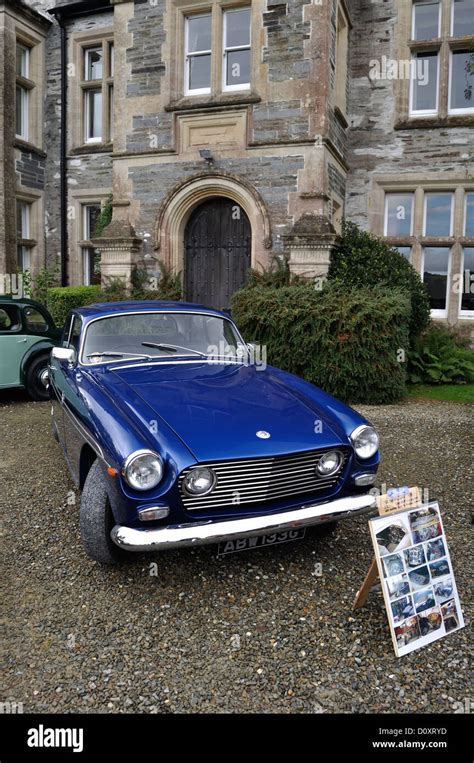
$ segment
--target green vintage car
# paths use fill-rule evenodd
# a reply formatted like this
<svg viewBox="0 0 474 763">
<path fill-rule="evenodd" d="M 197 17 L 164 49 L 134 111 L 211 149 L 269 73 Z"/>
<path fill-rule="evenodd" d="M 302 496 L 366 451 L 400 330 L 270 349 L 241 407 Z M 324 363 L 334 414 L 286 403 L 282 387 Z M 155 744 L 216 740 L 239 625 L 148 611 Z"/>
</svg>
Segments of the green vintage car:
<svg viewBox="0 0 474 763">
<path fill-rule="evenodd" d="M 44 306 L 37 302 L 27 298 L 15 299 L 0 295 L 0 389 L 13 388 L 25 388 L 32 399 L 41 401 L 49 399 L 47 364 L 51 348 L 59 342 L 61 330 L 56 327 L 51 316 Z"/>
</svg>

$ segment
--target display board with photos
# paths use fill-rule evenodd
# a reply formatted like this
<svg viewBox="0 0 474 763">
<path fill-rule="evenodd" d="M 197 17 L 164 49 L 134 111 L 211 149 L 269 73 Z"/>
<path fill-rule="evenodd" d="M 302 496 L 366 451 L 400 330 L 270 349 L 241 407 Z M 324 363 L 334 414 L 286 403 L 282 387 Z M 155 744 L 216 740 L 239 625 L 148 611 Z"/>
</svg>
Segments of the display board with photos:
<svg viewBox="0 0 474 763">
<path fill-rule="evenodd" d="M 465 626 L 438 504 L 434 502 L 419 507 L 373 518 L 369 523 L 396 656 L 402 656 Z"/>
</svg>

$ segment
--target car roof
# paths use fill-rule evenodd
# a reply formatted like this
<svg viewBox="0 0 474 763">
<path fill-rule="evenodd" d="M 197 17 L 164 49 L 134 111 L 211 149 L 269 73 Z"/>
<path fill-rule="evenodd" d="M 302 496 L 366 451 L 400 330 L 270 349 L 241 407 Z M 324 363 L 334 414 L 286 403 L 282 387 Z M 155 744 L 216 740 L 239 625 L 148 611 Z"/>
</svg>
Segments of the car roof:
<svg viewBox="0 0 474 763">
<path fill-rule="evenodd" d="M 230 318 L 227 313 L 206 307 L 203 305 L 186 302 L 154 300 L 137 300 L 135 301 L 123 301 L 98 303 L 75 309 L 74 313 L 79 315 L 88 321 L 99 317 L 112 316 L 116 314 L 130 312 L 150 312 L 160 310 L 175 312 L 188 312 L 214 314 L 226 318 Z"/>
<path fill-rule="evenodd" d="M 16 298 L 5 295 L 0 295 L 0 304 L 4 304 L 15 305 L 19 307 L 24 306 L 34 306 L 34 307 L 47 312 L 47 308 L 41 303 L 35 300 L 31 299 L 27 297 Z"/>
</svg>

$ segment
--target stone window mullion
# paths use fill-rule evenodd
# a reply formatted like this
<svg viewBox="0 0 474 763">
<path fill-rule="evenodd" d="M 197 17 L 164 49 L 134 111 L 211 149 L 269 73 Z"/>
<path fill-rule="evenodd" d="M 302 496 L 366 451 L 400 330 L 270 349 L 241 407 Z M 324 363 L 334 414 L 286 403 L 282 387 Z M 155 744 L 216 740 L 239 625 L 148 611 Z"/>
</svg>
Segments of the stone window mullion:
<svg viewBox="0 0 474 763">
<path fill-rule="evenodd" d="M 222 90 L 222 70 L 223 56 L 222 52 L 223 48 L 222 38 L 223 10 L 219 4 L 213 4 L 212 9 L 211 53 L 211 95 L 216 95 Z"/>
<path fill-rule="evenodd" d="M 439 53 L 439 75 L 438 90 L 439 96 L 438 109 L 438 113 L 441 118 L 446 118 L 448 111 L 448 99 L 449 79 L 450 57 L 450 51 L 449 44 L 445 38 L 441 45 Z"/>
</svg>

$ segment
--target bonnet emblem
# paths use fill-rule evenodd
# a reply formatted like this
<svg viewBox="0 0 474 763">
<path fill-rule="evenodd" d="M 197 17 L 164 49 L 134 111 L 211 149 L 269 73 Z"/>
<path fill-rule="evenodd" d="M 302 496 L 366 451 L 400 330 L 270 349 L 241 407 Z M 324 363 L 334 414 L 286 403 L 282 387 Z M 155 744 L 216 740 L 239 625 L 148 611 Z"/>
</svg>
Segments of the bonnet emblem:
<svg viewBox="0 0 474 763">
<path fill-rule="evenodd" d="M 270 433 L 264 430 L 260 430 L 256 432 L 256 436 L 261 439 L 267 439 L 271 437 Z"/>
</svg>

